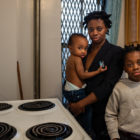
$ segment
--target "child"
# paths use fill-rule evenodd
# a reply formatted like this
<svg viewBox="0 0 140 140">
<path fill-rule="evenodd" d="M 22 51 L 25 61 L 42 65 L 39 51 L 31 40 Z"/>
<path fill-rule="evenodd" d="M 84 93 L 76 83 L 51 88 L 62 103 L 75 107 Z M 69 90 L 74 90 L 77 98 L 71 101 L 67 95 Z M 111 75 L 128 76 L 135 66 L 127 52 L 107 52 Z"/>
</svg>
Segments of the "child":
<svg viewBox="0 0 140 140">
<path fill-rule="evenodd" d="M 124 69 L 127 74 L 128 74 L 128 78 L 124 79 L 122 79 L 116 84 L 112 94 L 111 95 L 108 102 L 106 109 L 105 118 L 109 135 L 110 135 L 111 140 L 115 140 L 119 139 L 124 140 L 140 140 L 140 45 L 137 45 L 135 48 L 132 44 L 131 46 L 127 46 L 125 47 L 124 56 Z"/>
<path fill-rule="evenodd" d="M 71 54 L 67 61 L 66 68 L 66 81 L 63 94 L 64 96 L 68 101 L 70 103 L 76 102 L 86 97 L 85 89 L 86 85 L 84 82 L 84 79 L 86 79 L 96 75 L 107 70 L 107 67 L 102 68 L 102 66 L 99 67 L 98 70 L 92 72 L 88 72 L 84 70 L 84 65 L 83 67 L 82 59 L 86 56 L 87 52 L 88 42 L 86 38 L 83 34 L 78 34 L 76 33 L 71 35 L 68 42 L 68 46 Z M 90 133 L 91 127 L 92 112 L 88 110 L 90 110 L 88 106 L 85 111 L 84 109 L 83 112 L 83 113 L 77 116 L 76 117 L 76 118 L 78 121 L 88 133 Z M 103 64 L 102 62 L 99 64 Z"/>
</svg>

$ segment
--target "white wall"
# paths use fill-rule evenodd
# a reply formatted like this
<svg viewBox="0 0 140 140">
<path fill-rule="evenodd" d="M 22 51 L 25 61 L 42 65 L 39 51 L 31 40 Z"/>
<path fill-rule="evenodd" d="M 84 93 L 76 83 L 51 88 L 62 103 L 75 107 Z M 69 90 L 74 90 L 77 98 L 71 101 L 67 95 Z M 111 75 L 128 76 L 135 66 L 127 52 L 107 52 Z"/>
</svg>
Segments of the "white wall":
<svg viewBox="0 0 140 140">
<path fill-rule="evenodd" d="M 61 5 L 60 0 L 41 0 L 41 98 L 56 97 L 62 98 L 61 97 Z"/>
<path fill-rule="evenodd" d="M 33 0 L 0 0 L 0 100 L 12 100 L 19 99 L 19 90 L 17 78 L 17 61 L 19 61 L 22 84 L 22 87 L 24 95 L 24 99 L 28 99 L 33 98 L 34 91 L 33 90 L 33 59 L 33 17 Z M 61 14 L 61 9 L 60 0 L 41 0 L 41 98 L 56 97 L 61 97 L 61 44 L 60 46 L 61 38 L 61 22 L 60 18 Z"/>
<path fill-rule="evenodd" d="M 17 78 L 17 60 L 19 61 L 21 74 L 22 85 L 24 96 L 25 99 L 32 98 L 33 96 L 33 0 L 0 0 L 0 100 L 12 100 L 19 99 L 19 90 Z"/>
<path fill-rule="evenodd" d="M 17 29 L 16 27 L 17 23 L 16 24 L 17 19 L 16 12 L 16 0 L 1 0 L 0 3 L 0 100 L 9 100 L 16 99 L 17 97 L 17 83 L 16 66 L 17 52 L 16 47 Z"/>
<path fill-rule="evenodd" d="M 34 31 L 33 22 L 33 0 L 17 0 L 17 37 L 16 39 L 17 43 L 16 47 L 17 51 L 17 60 L 19 61 L 21 74 L 22 86 L 23 89 L 24 99 L 32 99 L 33 97 L 33 76 L 34 75 L 33 70 L 34 57 L 33 55 L 34 51 L 33 40 L 33 29 Z"/>
</svg>

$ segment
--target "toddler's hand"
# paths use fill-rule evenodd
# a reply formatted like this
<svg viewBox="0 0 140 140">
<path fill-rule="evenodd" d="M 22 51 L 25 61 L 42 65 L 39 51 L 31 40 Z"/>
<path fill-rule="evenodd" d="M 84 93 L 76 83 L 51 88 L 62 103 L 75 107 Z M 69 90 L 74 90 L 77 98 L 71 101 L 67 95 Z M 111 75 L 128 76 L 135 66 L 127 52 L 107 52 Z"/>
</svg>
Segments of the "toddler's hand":
<svg viewBox="0 0 140 140">
<path fill-rule="evenodd" d="M 104 67 L 106 68 L 102 68 L 101 65 L 98 69 L 99 72 L 103 72 L 107 70 L 107 66 Z"/>
</svg>

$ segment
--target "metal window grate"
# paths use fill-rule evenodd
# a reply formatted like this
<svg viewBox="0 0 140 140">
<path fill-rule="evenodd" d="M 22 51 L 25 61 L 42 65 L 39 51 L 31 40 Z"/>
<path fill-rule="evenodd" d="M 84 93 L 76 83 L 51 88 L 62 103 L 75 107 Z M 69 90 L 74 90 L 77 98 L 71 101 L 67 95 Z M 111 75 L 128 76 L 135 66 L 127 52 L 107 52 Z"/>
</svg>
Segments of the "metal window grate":
<svg viewBox="0 0 140 140">
<path fill-rule="evenodd" d="M 64 82 L 65 78 L 65 71 L 67 58 L 68 58 L 70 54 L 68 49 L 67 46 L 67 42 L 69 38 L 69 36 L 73 33 L 82 33 L 87 36 L 87 37 L 89 41 L 88 32 L 83 29 L 83 25 L 82 25 L 84 17 L 89 13 L 93 11 L 102 10 L 104 6 L 104 0 L 61 0 L 61 10 L 62 8 L 61 15 L 61 35 L 62 51 L 61 49 L 62 57 L 62 83 Z"/>
</svg>

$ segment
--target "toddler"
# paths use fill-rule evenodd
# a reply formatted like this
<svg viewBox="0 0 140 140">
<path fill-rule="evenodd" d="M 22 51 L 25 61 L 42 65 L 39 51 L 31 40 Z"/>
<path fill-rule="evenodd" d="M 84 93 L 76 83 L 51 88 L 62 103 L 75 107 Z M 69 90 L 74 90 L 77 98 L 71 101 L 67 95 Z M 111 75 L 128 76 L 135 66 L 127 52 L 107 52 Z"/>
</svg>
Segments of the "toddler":
<svg viewBox="0 0 140 140">
<path fill-rule="evenodd" d="M 70 55 L 67 61 L 66 68 L 66 82 L 64 88 L 63 94 L 66 99 L 67 99 L 69 103 L 73 103 L 78 101 L 86 97 L 85 89 L 86 85 L 84 81 L 84 79 L 90 78 L 97 75 L 98 74 L 107 70 L 107 68 L 106 66 L 102 66 L 104 65 L 103 62 L 100 62 L 100 64 L 99 68 L 95 71 L 89 72 L 85 70 L 83 65 L 82 60 L 87 54 L 88 42 L 86 38 L 83 34 L 81 34 L 75 33 L 71 35 L 68 42 L 68 47 L 70 51 Z M 92 134 L 90 134 L 92 127 L 92 121 L 91 123 L 92 117 L 92 109 L 89 104 L 86 108 L 81 114 L 77 116 L 75 114 L 75 116 L 77 120 L 83 127 L 87 132 L 90 136 Z"/>
</svg>

